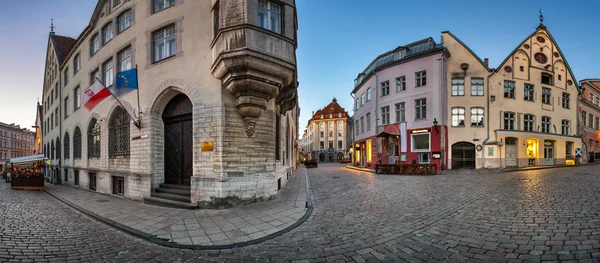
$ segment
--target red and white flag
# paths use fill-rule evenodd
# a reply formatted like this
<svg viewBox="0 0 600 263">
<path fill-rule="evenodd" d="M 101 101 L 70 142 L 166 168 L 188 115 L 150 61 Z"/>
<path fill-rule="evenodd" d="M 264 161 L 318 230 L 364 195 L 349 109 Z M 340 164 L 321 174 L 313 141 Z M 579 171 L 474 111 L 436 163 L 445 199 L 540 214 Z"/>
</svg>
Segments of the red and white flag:
<svg viewBox="0 0 600 263">
<path fill-rule="evenodd" d="M 94 83 L 83 92 L 81 94 L 81 102 L 87 110 L 91 111 L 97 104 L 107 97 L 111 95 L 110 91 L 97 79 Z"/>
</svg>

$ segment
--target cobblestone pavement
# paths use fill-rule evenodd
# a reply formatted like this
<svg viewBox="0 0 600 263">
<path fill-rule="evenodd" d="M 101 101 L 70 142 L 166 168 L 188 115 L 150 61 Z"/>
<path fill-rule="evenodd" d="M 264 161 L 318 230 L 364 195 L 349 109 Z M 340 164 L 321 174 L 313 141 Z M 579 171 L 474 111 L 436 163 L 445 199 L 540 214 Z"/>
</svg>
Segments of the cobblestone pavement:
<svg viewBox="0 0 600 263">
<path fill-rule="evenodd" d="M 313 216 L 295 230 L 260 244 L 240 248 L 217 251 L 190 251 L 161 247 L 129 236 L 80 214 L 44 193 L 7 190 L 5 183 L 0 183 L 0 261 L 27 259 L 39 260 L 110 261 L 195 261 L 239 262 L 243 261 L 356 262 L 536 262 L 545 260 L 559 262 L 600 262 L 600 166 L 586 166 L 522 172 L 469 175 L 413 176 L 381 175 L 347 169 L 343 165 L 323 164 L 316 168 L 308 169 L 315 205 Z"/>
</svg>

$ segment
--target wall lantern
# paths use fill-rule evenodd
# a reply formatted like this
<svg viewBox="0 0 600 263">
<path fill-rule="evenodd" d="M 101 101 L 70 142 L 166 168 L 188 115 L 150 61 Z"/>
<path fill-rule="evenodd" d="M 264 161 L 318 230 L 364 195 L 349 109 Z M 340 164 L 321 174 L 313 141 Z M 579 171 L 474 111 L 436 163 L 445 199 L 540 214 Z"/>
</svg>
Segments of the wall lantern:
<svg viewBox="0 0 600 263">
<path fill-rule="evenodd" d="M 435 129 L 438 134 L 439 134 L 439 131 L 437 126 L 438 124 L 438 122 L 436 118 L 434 118 L 433 124 Z"/>
</svg>

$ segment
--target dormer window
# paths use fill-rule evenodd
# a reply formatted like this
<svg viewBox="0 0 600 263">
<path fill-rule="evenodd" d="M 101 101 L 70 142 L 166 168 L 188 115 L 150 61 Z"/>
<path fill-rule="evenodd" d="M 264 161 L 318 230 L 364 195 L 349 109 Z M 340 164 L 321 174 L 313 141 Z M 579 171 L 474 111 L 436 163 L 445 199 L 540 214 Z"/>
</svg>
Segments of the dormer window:
<svg viewBox="0 0 600 263">
<path fill-rule="evenodd" d="M 342 113 L 338 113 L 338 117 L 341 118 L 342 117 Z"/>
<path fill-rule="evenodd" d="M 333 118 L 333 114 L 329 114 L 329 118 Z"/>
<path fill-rule="evenodd" d="M 542 73 L 541 78 L 542 85 L 543 84 L 552 85 L 552 75 L 546 73 Z"/>
<path fill-rule="evenodd" d="M 324 119 L 324 115 L 322 113 L 320 117 L 322 119 Z"/>
</svg>

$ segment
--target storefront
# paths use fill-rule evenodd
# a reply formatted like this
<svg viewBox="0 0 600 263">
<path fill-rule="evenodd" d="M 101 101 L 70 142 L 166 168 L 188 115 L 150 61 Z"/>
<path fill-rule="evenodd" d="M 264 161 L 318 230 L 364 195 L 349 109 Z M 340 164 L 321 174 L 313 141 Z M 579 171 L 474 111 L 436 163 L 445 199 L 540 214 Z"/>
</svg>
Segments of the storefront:
<svg viewBox="0 0 600 263">
<path fill-rule="evenodd" d="M 499 150 L 504 152 L 499 155 L 501 167 L 549 166 L 560 165 L 570 165 L 576 163 L 576 158 L 575 154 L 577 148 L 581 148 L 581 142 L 579 138 L 572 136 L 566 136 L 550 134 L 525 133 L 502 131 L 502 136 L 499 137 L 500 146 Z"/>
<path fill-rule="evenodd" d="M 38 155 L 21 157 L 10 159 L 10 173 L 11 189 L 32 190 L 44 190 L 44 170 L 46 166 L 45 162 L 46 160 L 43 154 Z"/>
</svg>

